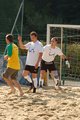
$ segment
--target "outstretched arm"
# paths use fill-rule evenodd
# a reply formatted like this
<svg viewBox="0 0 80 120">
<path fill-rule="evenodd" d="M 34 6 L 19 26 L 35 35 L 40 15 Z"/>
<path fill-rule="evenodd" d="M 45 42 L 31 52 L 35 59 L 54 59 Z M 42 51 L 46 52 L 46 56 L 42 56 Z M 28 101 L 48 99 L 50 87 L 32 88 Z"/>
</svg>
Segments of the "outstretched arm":
<svg viewBox="0 0 80 120">
<path fill-rule="evenodd" d="M 61 58 L 64 60 L 67 59 L 67 58 L 64 54 L 62 56 L 61 54 Z"/>
<path fill-rule="evenodd" d="M 61 57 L 65 62 L 68 67 L 69 68 L 70 68 L 70 64 L 66 56 L 64 54 L 62 55 L 61 56 Z"/>
</svg>

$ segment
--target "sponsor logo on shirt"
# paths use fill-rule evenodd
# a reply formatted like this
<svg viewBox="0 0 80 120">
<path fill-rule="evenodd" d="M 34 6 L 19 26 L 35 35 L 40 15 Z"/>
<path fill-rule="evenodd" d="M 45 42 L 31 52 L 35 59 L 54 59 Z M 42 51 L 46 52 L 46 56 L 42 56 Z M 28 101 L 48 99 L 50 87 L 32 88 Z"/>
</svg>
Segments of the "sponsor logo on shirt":
<svg viewBox="0 0 80 120">
<path fill-rule="evenodd" d="M 33 49 L 29 49 L 29 52 L 33 52 L 34 54 L 35 50 Z"/>
</svg>

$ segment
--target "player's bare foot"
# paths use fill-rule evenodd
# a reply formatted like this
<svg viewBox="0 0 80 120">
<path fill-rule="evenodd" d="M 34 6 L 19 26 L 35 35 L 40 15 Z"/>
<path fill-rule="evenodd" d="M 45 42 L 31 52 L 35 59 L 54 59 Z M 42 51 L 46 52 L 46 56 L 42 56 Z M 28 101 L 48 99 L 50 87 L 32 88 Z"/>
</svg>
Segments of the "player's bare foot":
<svg viewBox="0 0 80 120">
<path fill-rule="evenodd" d="M 60 92 L 64 93 L 65 92 L 63 88 L 60 86 L 59 86 L 56 88 L 57 87 L 53 88 L 57 91 L 55 92 Z"/>
<path fill-rule="evenodd" d="M 55 86 L 54 89 L 57 90 L 61 90 L 62 92 L 62 88 L 59 86 Z"/>
<path fill-rule="evenodd" d="M 24 94 L 22 91 L 20 94 L 21 98 Z"/>
<path fill-rule="evenodd" d="M 32 88 L 31 90 L 30 88 L 27 92 L 27 93 L 31 93 Z"/>
<path fill-rule="evenodd" d="M 15 94 L 16 90 L 11 90 L 10 93 L 9 91 L 7 95 L 14 94 Z"/>
<path fill-rule="evenodd" d="M 27 92 L 27 93 L 31 93 L 31 92 L 33 88 L 32 86 L 32 88 L 30 87 L 28 91 Z"/>
</svg>

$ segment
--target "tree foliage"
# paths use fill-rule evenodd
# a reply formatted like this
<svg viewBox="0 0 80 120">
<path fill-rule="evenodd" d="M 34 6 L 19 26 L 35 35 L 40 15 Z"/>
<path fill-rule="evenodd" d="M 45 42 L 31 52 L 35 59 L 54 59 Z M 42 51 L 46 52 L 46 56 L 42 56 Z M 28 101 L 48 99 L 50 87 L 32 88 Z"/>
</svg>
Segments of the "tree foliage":
<svg viewBox="0 0 80 120">
<path fill-rule="evenodd" d="M 53 23 L 58 24 L 80 24 L 80 0 L 25 0 L 24 7 L 24 33 L 28 34 L 30 31 L 34 30 L 42 34 L 45 34 L 46 32 L 46 24 L 50 23 L 55 24 Z M 3 32 L 10 32 L 11 29 L 15 19 L 17 13 L 21 2 L 21 0 L 0 0 L 0 31 Z M 19 23 L 18 21 L 17 25 Z"/>
</svg>

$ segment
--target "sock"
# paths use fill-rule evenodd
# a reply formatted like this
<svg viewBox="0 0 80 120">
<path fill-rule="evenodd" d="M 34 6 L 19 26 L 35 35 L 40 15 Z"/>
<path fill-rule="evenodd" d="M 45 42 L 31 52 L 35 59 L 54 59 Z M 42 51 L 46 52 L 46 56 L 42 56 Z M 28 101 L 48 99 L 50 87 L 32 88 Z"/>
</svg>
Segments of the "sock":
<svg viewBox="0 0 80 120">
<path fill-rule="evenodd" d="M 39 81 L 39 86 L 43 86 L 44 82 L 44 80 L 40 78 Z"/>
<path fill-rule="evenodd" d="M 34 87 L 37 88 L 37 78 L 33 78 Z"/>
<path fill-rule="evenodd" d="M 29 75 L 23 77 L 26 79 L 27 79 L 28 82 L 31 83 L 32 83 L 32 81 Z"/>
</svg>

